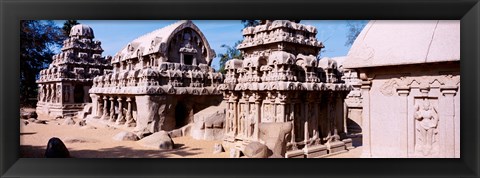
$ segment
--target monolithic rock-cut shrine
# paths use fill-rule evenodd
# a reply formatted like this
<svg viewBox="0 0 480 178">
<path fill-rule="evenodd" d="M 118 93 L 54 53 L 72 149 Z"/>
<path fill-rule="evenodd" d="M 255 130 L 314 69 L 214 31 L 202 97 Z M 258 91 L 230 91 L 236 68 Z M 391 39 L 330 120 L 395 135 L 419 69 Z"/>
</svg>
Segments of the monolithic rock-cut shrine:
<svg viewBox="0 0 480 178">
<path fill-rule="evenodd" d="M 460 22 L 449 20 L 419 21 L 383 21 L 371 20 L 356 39 L 348 54 L 344 63 L 344 68 L 357 72 L 360 79 L 362 113 L 363 157 L 375 157 L 444 158 L 460 158 L 460 152 Z"/>
<path fill-rule="evenodd" d="M 37 82 L 39 86 L 38 91 L 38 95 L 37 112 L 53 116 L 57 116 L 72 115 L 83 109 L 86 104 L 91 102 L 90 97 L 88 92 L 93 83 L 92 79 L 96 76 L 110 73 L 112 68 L 110 64 L 111 57 L 102 57 L 101 41 L 93 40 L 94 36 L 93 30 L 88 26 L 80 24 L 72 27 L 68 38 L 63 43 L 62 52 L 53 56 L 53 61 L 48 68 L 40 71 L 40 76 Z"/>
<path fill-rule="evenodd" d="M 226 78 L 220 88 L 224 94 L 224 101 L 227 102 L 224 145 L 235 150 L 237 156 L 244 151 L 246 146 L 252 142 L 259 142 L 266 145 L 273 153 L 272 157 L 319 157 L 334 153 L 346 151 L 351 145 L 351 139 L 345 139 L 344 100 L 351 87 L 341 82 L 341 75 L 335 60 L 318 60 L 317 56 L 324 45 L 316 39 L 317 29 L 312 26 L 300 24 L 294 21 L 282 20 L 266 20 L 260 25 L 253 27 L 248 27 L 243 30 L 244 39 L 238 46 L 244 56 L 243 60 L 234 59 L 226 62 Z"/>
<path fill-rule="evenodd" d="M 90 90 L 93 106 L 90 122 L 98 121 L 112 125 L 124 127 L 140 136 L 164 130 L 168 131 L 179 128 L 192 122 L 194 113 L 209 106 L 218 105 L 222 100 L 221 92 L 216 88 L 223 80 L 222 74 L 214 72 L 210 65 L 216 53 L 210 47 L 205 37 L 195 24 L 190 21 L 180 21 L 173 24 L 146 34 L 134 40 L 117 53 L 112 59 L 113 73 L 96 77 L 93 81 L 93 86 Z"/>
</svg>

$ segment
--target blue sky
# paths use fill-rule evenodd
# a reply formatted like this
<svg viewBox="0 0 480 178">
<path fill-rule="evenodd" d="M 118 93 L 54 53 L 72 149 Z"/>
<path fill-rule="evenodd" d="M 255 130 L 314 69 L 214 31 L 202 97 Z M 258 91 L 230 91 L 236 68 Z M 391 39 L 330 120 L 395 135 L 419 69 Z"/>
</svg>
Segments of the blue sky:
<svg viewBox="0 0 480 178">
<path fill-rule="evenodd" d="M 142 35 L 176 22 L 178 20 L 80 20 L 77 22 L 90 26 L 94 31 L 95 39 L 101 41 L 104 51 L 103 55 L 113 55 L 131 41 Z M 317 39 L 323 42 L 326 47 L 322 56 L 329 57 L 343 56 L 347 54 L 350 47 L 344 45 L 347 38 L 348 29 L 346 20 L 302 20 L 301 23 L 311 25 L 316 27 L 318 31 L 317 35 Z M 231 46 L 237 41 L 242 39 L 241 29 L 243 29 L 243 24 L 238 20 L 192 20 L 205 35 L 211 47 L 217 54 L 224 53 L 225 49 L 220 47 L 223 43 Z M 212 63 L 212 67 L 218 69 L 218 63 L 219 59 L 217 56 Z M 64 20 L 56 20 L 55 22 L 59 27 L 63 26 Z M 359 23 L 365 25 L 368 21 L 365 20 L 361 21 L 349 21 L 355 23 Z"/>
</svg>

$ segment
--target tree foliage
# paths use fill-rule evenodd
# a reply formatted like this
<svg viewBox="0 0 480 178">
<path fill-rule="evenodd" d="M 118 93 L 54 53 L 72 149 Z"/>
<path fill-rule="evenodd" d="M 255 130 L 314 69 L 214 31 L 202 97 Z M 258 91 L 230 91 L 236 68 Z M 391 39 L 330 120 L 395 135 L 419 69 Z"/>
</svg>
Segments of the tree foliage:
<svg viewBox="0 0 480 178">
<path fill-rule="evenodd" d="M 62 26 L 63 34 L 67 37 L 68 37 L 71 29 L 73 26 L 79 24 L 77 20 L 66 20 L 64 23 L 63 28 Z"/>
<path fill-rule="evenodd" d="M 244 26 L 245 27 L 251 27 L 256 26 L 261 24 L 261 20 L 241 20 L 241 22 Z"/>
<path fill-rule="evenodd" d="M 241 51 L 236 48 L 242 41 L 243 40 L 239 40 L 232 46 L 227 45 L 225 44 L 221 45 L 221 47 L 226 49 L 226 52 L 224 53 L 219 54 L 216 56 L 221 58 L 220 59 L 219 63 L 220 67 L 219 72 L 223 73 L 227 72 L 225 70 L 225 65 L 228 60 L 235 59 L 243 59 L 243 57 Z"/>
<path fill-rule="evenodd" d="M 35 98 L 37 94 L 37 87 L 36 80 L 40 71 L 48 66 L 52 61 L 52 57 L 54 54 L 55 49 L 58 49 L 62 43 L 64 36 L 61 29 L 51 21 L 23 20 L 25 21 L 21 21 L 20 38 L 20 101 L 22 105 L 34 104 L 29 102 L 29 98 Z"/>
<path fill-rule="evenodd" d="M 351 46 L 364 27 L 365 27 L 366 23 L 362 23 L 362 21 L 347 21 L 347 23 L 346 25 L 348 29 L 346 36 L 347 37 L 347 41 L 345 42 L 345 46 Z"/>
</svg>

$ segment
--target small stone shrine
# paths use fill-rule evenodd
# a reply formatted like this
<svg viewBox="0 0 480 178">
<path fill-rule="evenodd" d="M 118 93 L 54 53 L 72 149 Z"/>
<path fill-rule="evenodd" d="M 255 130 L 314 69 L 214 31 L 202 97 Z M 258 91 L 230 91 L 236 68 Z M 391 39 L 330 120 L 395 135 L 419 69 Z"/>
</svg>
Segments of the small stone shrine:
<svg viewBox="0 0 480 178">
<path fill-rule="evenodd" d="M 278 157 L 321 157 L 329 154 L 343 152 L 351 145 L 351 139 L 345 139 L 344 100 L 351 88 L 341 81 L 341 75 L 334 60 L 318 60 L 317 56 L 324 45 L 316 39 L 317 31 L 315 27 L 288 20 L 266 20 L 260 25 L 253 27 L 246 27 L 243 31 L 244 41 L 236 47 L 243 52 L 244 60 L 233 59 L 226 63 L 226 77 L 223 84 L 219 87 L 224 94 L 224 101 L 227 102 L 224 145 L 237 152 L 232 154 L 238 157 L 248 144 L 252 142 L 259 142 L 268 146 L 274 153 L 279 150 Z"/>
<path fill-rule="evenodd" d="M 215 53 L 210 47 L 205 37 L 196 25 L 189 21 L 181 21 L 146 34 L 134 40 L 117 53 L 113 58 L 111 63 L 114 68 L 113 73 L 95 77 L 93 86 L 89 93 L 92 98 L 93 107 L 89 122 L 100 122 L 131 131 L 142 137 L 147 134 L 163 130 L 168 131 L 179 128 L 193 122 L 193 114 L 211 105 L 218 105 L 222 100 L 221 92 L 217 90 L 217 86 L 223 81 L 223 75 L 214 71 L 210 66 Z"/>
<path fill-rule="evenodd" d="M 371 20 L 355 40 L 344 62 L 344 68 L 356 73 L 361 81 L 356 84 L 361 89 L 351 93 L 352 97 L 361 95 L 363 150 L 362 157 L 387 158 L 460 158 L 460 95 L 461 91 L 460 78 L 460 21 L 456 20 L 398 21 L 383 21 Z"/>
<path fill-rule="evenodd" d="M 71 115 L 83 109 L 85 105 L 91 101 L 88 92 L 93 83 L 92 80 L 95 76 L 102 75 L 111 72 L 112 68 L 110 64 L 111 57 L 102 57 L 101 41 L 93 40 L 94 36 L 93 30 L 88 26 L 80 24 L 72 27 L 68 38 L 63 43 L 62 52 L 53 56 L 53 61 L 48 68 L 40 71 L 40 78 L 36 81 L 38 84 L 38 101 L 36 109 L 38 113 L 46 114 L 52 116 L 58 116 Z"/>
</svg>

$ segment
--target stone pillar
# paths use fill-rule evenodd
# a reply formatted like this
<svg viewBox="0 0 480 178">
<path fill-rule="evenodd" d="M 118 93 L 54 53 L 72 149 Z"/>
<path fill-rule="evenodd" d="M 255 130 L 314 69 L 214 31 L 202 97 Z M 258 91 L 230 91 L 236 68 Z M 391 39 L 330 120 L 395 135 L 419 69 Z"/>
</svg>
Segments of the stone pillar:
<svg viewBox="0 0 480 178">
<path fill-rule="evenodd" d="M 111 122 L 115 122 L 115 100 L 113 96 L 112 96 L 109 98 L 110 102 L 110 116 L 109 120 L 110 119 L 109 121 Z"/>
<path fill-rule="evenodd" d="M 443 114 L 440 116 L 441 126 L 442 130 L 440 131 L 444 135 L 443 140 L 439 140 L 443 146 L 439 149 L 443 152 L 444 157 L 449 158 L 455 158 L 455 123 L 456 125 L 455 118 L 455 106 L 454 97 L 456 93 L 457 86 L 442 86 L 440 89 L 444 97 L 444 111 L 437 111 Z"/>
<path fill-rule="evenodd" d="M 90 96 L 92 99 L 92 113 L 91 115 L 96 118 L 98 118 L 99 114 L 98 109 L 99 111 L 99 100 L 98 95 L 94 94 L 90 94 Z"/>
<path fill-rule="evenodd" d="M 158 110 L 160 106 L 160 103 L 161 99 L 165 100 L 165 96 L 151 95 L 141 95 L 139 96 L 135 96 L 135 100 L 138 107 L 137 108 L 137 119 L 136 126 L 134 130 L 134 132 L 138 135 L 142 136 L 147 133 L 152 133 L 152 129 L 155 127 L 151 127 L 152 122 L 154 122 L 155 118 L 155 116 L 158 116 Z"/>
<path fill-rule="evenodd" d="M 121 125 L 125 124 L 125 118 L 123 114 L 123 105 L 122 101 L 123 102 L 121 97 L 118 97 L 117 102 L 118 100 L 118 116 L 116 122 L 117 125 Z"/>
<path fill-rule="evenodd" d="M 104 101 L 103 108 L 103 114 L 101 119 L 106 120 L 108 120 L 109 116 L 108 109 L 108 98 L 107 96 L 103 96 L 103 103 Z"/>
<path fill-rule="evenodd" d="M 406 87 L 399 87 L 397 88 L 397 92 L 400 97 L 399 104 L 400 102 L 399 113 L 399 118 L 401 118 L 401 125 L 398 126 L 402 128 L 403 129 L 400 129 L 401 133 L 399 133 L 401 139 L 399 140 L 398 141 L 402 151 L 398 156 L 401 157 L 409 157 L 414 155 L 409 155 L 412 148 L 412 146 L 414 150 L 414 145 L 409 145 L 410 140 L 412 140 L 415 138 L 410 138 L 414 135 L 410 133 L 409 132 L 409 124 L 412 124 L 413 119 L 408 119 L 411 118 L 408 114 L 408 97 L 410 88 L 405 86 Z"/>
<path fill-rule="evenodd" d="M 363 107 L 362 118 L 363 123 L 362 124 L 362 138 L 363 144 L 362 142 L 363 151 L 361 157 L 368 157 L 366 158 L 372 157 L 371 148 L 370 126 L 370 95 L 371 81 L 362 81 L 362 87 L 361 85 L 362 95 L 362 99 L 363 97 L 362 103 Z"/>
<path fill-rule="evenodd" d="M 258 141 L 259 139 L 259 133 L 260 135 L 259 129 L 259 125 L 261 122 L 261 103 L 262 99 L 258 94 L 258 92 L 255 99 L 256 111 L 256 123 L 254 129 L 255 140 Z"/>
<path fill-rule="evenodd" d="M 129 127 L 133 126 L 134 122 L 135 123 L 133 118 L 132 115 L 132 105 L 131 101 L 132 103 L 131 97 L 127 97 L 126 102 L 127 100 L 127 110 L 126 115 L 125 117 L 127 126 Z"/>
</svg>

